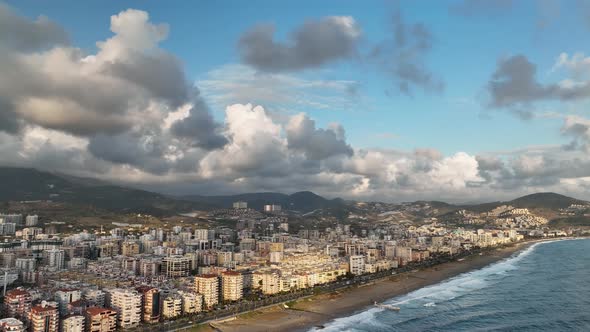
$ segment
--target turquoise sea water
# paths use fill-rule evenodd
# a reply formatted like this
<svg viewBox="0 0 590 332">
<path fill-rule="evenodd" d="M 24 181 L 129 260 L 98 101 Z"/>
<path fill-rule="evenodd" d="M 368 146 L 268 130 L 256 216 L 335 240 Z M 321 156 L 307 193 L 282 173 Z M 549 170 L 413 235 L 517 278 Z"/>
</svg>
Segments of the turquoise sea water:
<svg viewBox="0 0 590 332">
<path fill-rule="evenodd" d="M 313 331 L 518 331 L 590 331 L 590 239 L 538 243 L 517 254 L 479 270 L 466 273 L 440 283 L 423 288 L 403 296 L 397 297 L 385 302 L 401 307 L 401 311 L 397 312 L 376 308 L 371 308 L 348 317 L 339 318 L 327 324 L 321 330 L 314 328 Z"/>
</svg>

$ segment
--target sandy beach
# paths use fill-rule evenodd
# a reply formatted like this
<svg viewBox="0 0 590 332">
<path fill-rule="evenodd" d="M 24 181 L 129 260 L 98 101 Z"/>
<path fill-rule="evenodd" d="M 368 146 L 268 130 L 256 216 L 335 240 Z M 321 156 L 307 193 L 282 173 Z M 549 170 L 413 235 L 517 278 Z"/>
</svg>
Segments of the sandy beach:
<svg viewBox="0 0 590 332">
<path fill-rule="evenodd" d="M 506 258 L 538 241 L 530 241 L 516 244 L 509 247 L 494 250 L 486 254 L 470 256 L 461 261 L 450 262 L 412 272 L 401 274 L 360 286 L 356 286 L 333 293 L 319 295 L 299 300 L 291 308 L 286 309 L 281 306 L 276 306 L 240 315 L 236 319 L 212 324 L 217 330 L 226 332 L 241 331 L 253 332 L 266 331 L 304 331 L 314 326 L 319 326 L 335 318 L 344 317 L 361 310 L 373 304 L 373 301 L 384 301 L 439 282 L 466 272 L 479 269 L 505 258 Z"/>
</svg>

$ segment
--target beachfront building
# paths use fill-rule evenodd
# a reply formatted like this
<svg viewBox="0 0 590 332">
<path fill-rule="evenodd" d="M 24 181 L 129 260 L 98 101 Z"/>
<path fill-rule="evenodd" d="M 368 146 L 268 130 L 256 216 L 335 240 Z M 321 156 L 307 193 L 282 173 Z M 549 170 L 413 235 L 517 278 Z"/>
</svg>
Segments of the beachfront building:
<svg viewBox="0 0 590 332">
<path fill-rule="evenodd" d="M 192 314 L 201 312 L 203 309 L 203 298 L 202 294 L 197 294 L 190 292 L 179 291 L 180 296 L 182 297 L 183 313 L 186 314 Z"/>
<path fill-rule="evenodd" d="M 143 322 L 151 324 L 159 322 L 161 314 L 160 313 L 160 291 L 156 288 L 148 286 L 141 286 L 136 288 L 137 292 L 141 295 L 142 300 L 143 314 Z"/>
<path fill-rule="evenodd" d="M 243 295 L 243 277 L 241 273 L 234 271 L 226 271 L 222 273 L 222 295 L 224 301 L 237 301 L 241 299 Z"/>
<path fill-rule="evenodd" d="M 269 271 L 265 272 L 255 272 L 253 275 L 253 281 L 252 288 L 261 290 L 263 294 L 270 295 L 279 293 L 281 290 L 281 278 L 278 271 Z"/>
<path fill-rule="evenodd" d="M 90 307 L 86 311 L 86 324 L 88 332 L 114 332 L 117 327 L 117 315 L 116 311 L 109 308 Z"/>
<path fill-rule="evenodd" d="M 170 319 L 178 317 L 182 314 L 182 297 L 177 294 L 170 294 L 163 300 L 162 305 L 162 316 L 166 319 Z"/>
<path fill-rule="evenodd" d="M 142 297 L 137 291 L 126 289 L 112 289 L 108 291 L 109 306 L 113 308 L 117 313 L 117 326 L 124 329 L 137 327 L 141 321 L 142 313 Z"/>
<path fill-rule="evenodd" d="M 349 272 L 354 275 L 360 275 L 364 273 L 365 273 L 365 257 L 361 255 L 353 255 L 349 257 Z"/>
<path fill-rule="evenodd" d="M 203 274 L 195 277 L 195 291 L 198 293 L 203 295 L 204 302 L 204 306 L 208 309 L 210 309 L 219 302 L 219 298 L 218 279 L 217 275 L 213 274 Z"/>
</svg>

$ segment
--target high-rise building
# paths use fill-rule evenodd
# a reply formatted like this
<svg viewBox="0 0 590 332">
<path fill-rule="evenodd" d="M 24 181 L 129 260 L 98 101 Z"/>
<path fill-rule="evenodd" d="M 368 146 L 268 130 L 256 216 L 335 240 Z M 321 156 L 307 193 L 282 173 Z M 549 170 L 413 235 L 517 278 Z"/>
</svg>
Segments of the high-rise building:
<svg viewBox="0 0 590 332">
<path fill-rule="evenodd" d="M 265 205 L 264 207 L 264 211 L 267 212 L 277 212 L 281 211 L 281 205 L 271 204 L 269 205 Z"/>
<path fill-rule="evenodd" d="M 79 315 L 73 315 L 65 317 L 62 319 L 61 328 L 61 332 L 84 332 L 85 330 L 85 319 L 83 316 Z"/>
<path fill-rule="evenodd" d="M 210 309 L 215 305 L 219 303 L 219 290 L 218 279 L 217 275 L 213 274 L 203 274 L 195 277 L 195 291 L 198 293 L 203 295 L 204 302 L 204 306 L 209 309 Z"/>
<path fill-rule="evenodd" d="M 238 201 L 233 203 L 233 208 L 236 209 L 247 209 L 248 203 L 244 201 Z"/>
<path fill-rule="evenodd" d="M 14 223 L 0 223 L 0 235 L 14 235 L 16 231 L 16 224 Z"/>
<path fill-rule="evenodd" d="M 163 300 L 162 307 L 162 316 L 166 319 L 176 318 L 182 314 L 182 297 L 177 294 L 170 294 Z"/>
<path fill-rule="evenodd" d="M 30 327 L 31 327 L 30 332 L 58 332 L 59 328 L 59 315 L 57 307 L 54 306 L 44 301 L 39 305 L 37 305 L 31 308 L 29 315 Z"/>
<path fill-rule="evenodd" d="M 43 253 L 45 259 L 46 265 L 53 269 L 60 270 L 64 268 L 65 266 L 65 254 L 64 250 L 60 249 L 48 249 L 50 250 L 45 250 Z"/>
<path fill-rule="evenodd" d="M 196 229 L 194 232 L 194 236 L 196 240 L 208 240 L 208 229 Z"/>
<path fill-rule="evenodd" d="M 38 216 L 36 215 L 28 215 L 25 220 L 25 226 L 29 227 L 32 226 L 36 226 L 38 223 Z"/>
<path fill-rule="evenodd" d="M 137 291 L 126 289 L 109 289 L 107 295 L 109 307 L 113 308 L 117 313 L 117 326 L 124 329 L 129 328 L 137 327 L 141 321 L 142 315 L 142 297 Z"/>
<path fill-rule="evenodd" d="M 17 225 L 22 225 L 22 215 L 20 214 L 0 214 L 0 219 L 2 219 L 4 223 L 13 223 Z"/>
<path fill-rule="evenodd" d="M 162 261 L 162 273 L 168 277 L 184 277 L 189 276 L 190 272 L 190 259 L 187 257 L 177 255 L 165 257 Z"/>
<path fill-rule="evenodd" d="M 68 314 L 67 309 L 69 303 L 80 300 L 82 296 L 80 290 L 74 289 L 60 289 L 54 293 L 54 299 L 58 304 L 58 308 L 61 316 Z"/>
<path fill-rule="evenodd" d="M 35 258 L 29 257 L 27 258 L 16 258 L 15 265 L 16 269 L 20 270 L 21 271 L 34 271 L 36 266 L 36 262 Z"/>
<path fill-rule="evenodd" d="M 32 306 L 32 298 L 30 293 L 22 289 L 14 289 L 7 292 L 4 298 L 4 303 L 8 316 L 24 320 L 28 320 L 28 316 Z"/>
<path fill-rule="evenodd" d="M 160 291 L 156 288 L 148 286 L 141 286 L 135 289 L 140 293 L 142 297 L 143 315 L 143 322 L 148 323 L 157 323 L 160 319 L 161 314 L 160 305 Z"/>
<path fill-rule="evenodd" d="M 243 295 L 243 277 L 241 273 L 234 271 L 224 271 L 221 277 L 222 281 L 221 285 L 222 289 L 223 301 L 236 301 L 241 299 Z"/>
<path fill-rule="evenodd" d="M 117 327 L 117 314 L 115 310 L 108 308 L 91 307 L 86 310 L 86 326 L 88 332 L 114 332 Z"/>
</svg>

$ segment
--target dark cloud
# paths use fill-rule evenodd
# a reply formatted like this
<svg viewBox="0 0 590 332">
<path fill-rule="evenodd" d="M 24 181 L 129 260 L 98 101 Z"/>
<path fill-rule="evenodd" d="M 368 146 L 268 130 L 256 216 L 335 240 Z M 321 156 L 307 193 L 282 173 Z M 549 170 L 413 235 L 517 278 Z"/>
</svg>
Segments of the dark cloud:
<svg viewBox="0 0 590 332">
<path fill-rule="evenodd" d="M 351 156 L 353 152 L 352 148 L 346 143 L 344 130 L 340 125 L 336 125 L 332 128 L 328 129 L 316 128 L 315 121 L 303 114 L 301 114 L 292 118 L 286 129 L 288 145 L 290 149 L 298 150 L 304 152 L 307 158 L 314 160 L 320 160 L 339 155 Z"/>
<path fill-rule="evenodd" d="M 588 152 L 590 151 L 590 120 L 576 116 L 567 116 L 561 129 L 562 135 L 572 138 L 572 141 L 568 144 L 564 146 L 564 150 L 580 150 Z"/>
<path fill-rule="evenodd" d="M 350 17 L 326 17 L 318 20 L 309 20 L 292 33 L 288 42 L 278 42 L 274 40 L 275 28 L 271 25 L 260 25 L 248 31 L 242 35 L 238 43 L 238 49 L 243 62 L 263 71 L 285 71 L 298 70 L 320 66 L 328 62 L 345 58 L 349 58 L 355 54 L 360 32 L 354 20 Z"/>
<path fill-rule="evenodd" d="M 168 171 L 171 167 L 171 163 L 166 160 L 164 156 L 168 147 L 158 136 L 148 133 L 126 133 L 115 135 L 108 135 L 100 134 L 89 139 L 88 151 L 98 158 L 117 164 L 121 164 L 130 165 L 155 174 L 162 174 Z"/>
<path fill-rule="evenodd" d="M 525 118 L 530 118 L 530 111 L 532 103 L 543 100 L 560 100 L 565 101 L 586 98 L 590 97 L 590 82 L 586 81 L 579 82 L 569 81 L 565 81 L 559 84 L 543 84 L 538 82 L 536 74 L 537 70 L 535 65 L 529 61 L 527 57 L 523 55 L 515 55 L 498 61 L 497 67 L 490 80 L 487 84 L 487 88 L 490 98 L 489 106 L 493 108 L 508 108 L 517 112 Z"/>
<path fill-rule="evenodd" d="M 0 46 L 4 46 L 21 51 L 34 51 L 52 46 L 58 44 L 67 44 L 69 39 L 68 35 L 64 29 L 47 18 L 43 16 L 39 16 L 35 21 L 31 21 L 16 14 L 6 5 L 0 3 Z"/>
<path fill-rule="evenodd" d="M 207 105 L 199 94 L 198 90 L 195 90 L 191 108 L 187 117 L 174 123 L 171 129 L 172 133 L 179 137 L 191 140 L 193 146 L 199 147 L 207 150 L 211 150 L 221 148 L 228 143 L 227 138 L 220 133 L 220 125 L 216 123 L 211 115 Z"/>
<path fill-rule="evenodd" d="M 189 101 L 189 85 L 187 81 L 180 61 L 173 55 L 163 52 L 154 52 L 156 53 L 144 54 L 138 53 L 127 59 L 121 59 L 104 64 L 103 69 L 105 73 L 143 87 L 150 92 L 152 96 L 166 101 L 174 108 L 178 107 Z"/>
<path fill-rule="evenodd" d="M 432 73 L 430 71 L 425 64 L 425 57 L 432 50 L 433 38 L 431 32 L 424 24 L 419 23 L 409 24 L 405 22 L 401 13 L 398 10 L 392 17 L 391 25 L 392 38 L 379 43 L 373 47 L 368 56 L 368 61 L 377 65 L 379 69 L 390 76 L 399 91 L 405 94 L 411 94 L 416 87 L 432 92 L 441 92 L 444 88 L 444 83 Z"/>
</svg>

